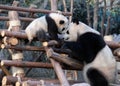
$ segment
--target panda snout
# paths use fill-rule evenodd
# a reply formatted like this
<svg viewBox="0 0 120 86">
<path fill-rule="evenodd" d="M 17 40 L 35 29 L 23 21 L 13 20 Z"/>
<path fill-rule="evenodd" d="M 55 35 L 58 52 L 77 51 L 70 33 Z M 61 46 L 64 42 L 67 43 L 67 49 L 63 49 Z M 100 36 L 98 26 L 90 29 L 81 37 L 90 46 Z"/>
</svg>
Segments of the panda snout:
<svg viewBox="0 0 120 86">
<path fill-rule="evenodd" d="M 68 37 L 66 38 L 62 38 L 62 40 L 68 40 L 70 38 Z"/>
</svg>

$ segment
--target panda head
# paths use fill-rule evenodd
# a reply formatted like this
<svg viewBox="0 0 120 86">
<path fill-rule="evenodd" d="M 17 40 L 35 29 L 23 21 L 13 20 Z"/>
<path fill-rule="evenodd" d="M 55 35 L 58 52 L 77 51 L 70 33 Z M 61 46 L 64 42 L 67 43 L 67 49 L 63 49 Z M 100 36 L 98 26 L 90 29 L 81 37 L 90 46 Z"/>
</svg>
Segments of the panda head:
<svg viewBox="0 0 120 86">
<path fill-rule="evenodd" d="M 65 41 L 77 41 L 78 37 L 81 36 L 81 35 L 86 33 L 89 32 L 96 34 L 100 34 L 98 31 L 94 30 L 90 27 L 83 23 L 79 21 L 75 21 L 71 22 L 68 26 L 68 27 L 64 32 L 63 30 L 62 37 Z"/>
<path fill-rule="evenodd" d="M 63 15 L 59 13 L 50 13 L 49 15 L 55 22 L 57 26 L 58 30 L 59 33 L 63 33 L 67 27 L 68 25 L 68 21 L 67 17 L 66 17 Z"/>
<path fill-rule="evenodd" d="M 78 30 L 78 24 L 72 22 L 72 23 L 69 24 L 68 28 L 64 31 L 63 32 L 65 33 L 62 33 L 62 38 L 66 41 L 76 41 L 77 40 Z"/>
</svg>

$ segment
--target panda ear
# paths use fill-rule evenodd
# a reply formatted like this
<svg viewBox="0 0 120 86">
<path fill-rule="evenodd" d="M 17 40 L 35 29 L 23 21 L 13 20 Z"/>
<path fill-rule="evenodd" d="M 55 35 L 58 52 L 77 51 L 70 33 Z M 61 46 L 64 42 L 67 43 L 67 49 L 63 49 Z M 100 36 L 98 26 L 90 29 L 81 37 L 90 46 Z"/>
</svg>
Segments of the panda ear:
<svg viewBox="0 0 120 86">
<path fill-rule="evenodd" d="M 78 25 L 79 24 L 79 20 L 78 19 L 74 19 L 72 20 L 74 24 L 75 23 Z"/>
<path fill-rule="evenodd" d="M 60 24 L 64 24 L 65 21 L 64 20 L 60 20 L 59 23 Z"/>
</svg>

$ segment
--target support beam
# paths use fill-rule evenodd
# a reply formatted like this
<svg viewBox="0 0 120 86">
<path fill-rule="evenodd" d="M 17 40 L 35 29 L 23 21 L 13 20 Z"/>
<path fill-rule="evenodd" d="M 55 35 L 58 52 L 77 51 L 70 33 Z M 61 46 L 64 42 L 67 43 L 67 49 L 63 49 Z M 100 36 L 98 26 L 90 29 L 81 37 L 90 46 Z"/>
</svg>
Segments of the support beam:
<svg viewBox="0 0 120 86">
<path fill-rule="evenodd" d="M 115 49 L 120 48 L 120 43 L 112 41 L 105 41 L 106 43 L 111 49 Z"/>
<path fill-rule="evenodd" d="M 5 36 L 10 37 L 14 37 L 23 39 L 27 39 L 27 36 L 25 32 L 10 31 L 0 29 L 2 30 L 0 30 L 0 34 L 3 38 Z"/>
<path fill-rule="evenodd" d="M 17 45 L 19 46 L 14 46 L 6 45 L 2 44 L 1 47 L 3 49 L 13 49 L 21 51 L 25 50 L 30 51 L 45 51 L 44 47 L 31 46 L 21 46 Z"/>
<path fill-rule="evenodd" d="M 30 12 L 41 13 L 39 12 L 44 13 L 51 13 L 52 12 L 57 13 L 57 11 L 53 11 L 40 9 L 33 9 L 20 7 L 16 7 L 10 6 L 0 5 L 0 9 L 11 10 L 17 11 Z M 61 13 L 67 16 L 70 16 L 72 14 L 69 12 L 63 12 Z"/>
<path fill-rule="evenodd" d="M 18 79 L 18 77 L 8 76 L 4 76 L 2 80 L 2 86 L 11 85 L 12 83 L 12 85 L 16 83 L 19 83 L 19 79 L 22 81 L 20 82 L 26 81 L 30 82 L 28 81 L 30 81 L 34 83 L 35 82 L 39 82 L 40 80 L 43 81 L 48 84 L 49 83 L 50 84 L 54 83 L 53 84 L 60 84 L 59 80 L 55 79 L 38 79 L 25 77 L 22 77 Z M 69 80 L 70 84 L 79 83 L 83 81 L 79 81 Z M 20 83 L 20 84 L 21 84 L 22 83 Z M 33 85 L 32 84 L 32 86 L 33 86 Z M 46 86 L 46 85 L 45 84 L 45 86 Z M 54 85 L 52 85 L 52 86 L 53 86 Z"/>
<path fill-rule="evenodd" d="M 65 63 L 66 64 L 72 67 L 77 68 L 83 68 L 83 66 L 84 65 L 80 64 L 80 62 L 67 56 L 64 56 L 59 54 L 55 52 L 50 48 L 51 49 L 46 49 L 46 52 L 47 56 L 59 62 Z"/>
<path fill-rule="evenodd" d="M 49 68 L 47 69 L 51 68 L 49 69 L 53 68 L 51 64 L 49 63 L 38 62 L 34 62 L 22 61 L 16 61 L 12 60 L 14 61 L 10 60 L 2 60 L 1 63 L 2 67 L 3 65 L 6 66 L 10 66 L 23 67 L 36 68 Z"/>
<path fill-rule="evenodd" d="M 35 46 L 12 46 L 8 45 L 0 44 L 1 48 L 4 49 L 12 49 L 19 50 L 24 51 L 22 50 L 35 51 L 43 51 L 44 53 L 45 49 L 42 45 L 41 47 Z M 54 51 L 58 53 L 67 54 L 73 53 L 68 49 L 63 49 L 53 48 Z M 48 42 L 48 46 L 57 45 L 58 45 L 58 42 L 57 42 L 53 40 L 52 40 Z"/>
<path fill-rule="evenodd" d="M 23 31 L 25 30 L 19 31 L 21 32 L 12 31 L 12 32 L 5 30 L 7 29 L 2 30 L 4 29 L 0 29 L 0 34 L 2 37 L 6 36 L 10 37 L 14 37 L 23 39 L 27 39 L 27 36 L 25 32 Z M 106 41 L 106 43 L 110 48 L 115 49 L 120 47 L 120 43 L 119 43 L 112 41 Z"/>
<path fill-rule="evenodd" d="M 34 20 L 34 18 L 29 18 L 23 17 L 19 17 L 19 18 L 21 21 L 30 22 Z M 0 16 L 0 20 L 8 21 L 10 19 L 8 17 L 4 16 Z"/>
<path fill-rule="evenodd" d="M 50 69 L 53 68 L 52 64 L 50 63 L 36 62 L 32 62 L 22 61 L 18 61 L 6 60 L 2 60 L 1 63 L 2 66 L 10 66 L 23 67 L 36 68 L 46 68 Z M 79 68 L 69 67 L 69 68 L 63 65 L 62 67 L 63 69 L 72 70 L 80 70 L 83 68 L 77 67 Z"/>
</svg>

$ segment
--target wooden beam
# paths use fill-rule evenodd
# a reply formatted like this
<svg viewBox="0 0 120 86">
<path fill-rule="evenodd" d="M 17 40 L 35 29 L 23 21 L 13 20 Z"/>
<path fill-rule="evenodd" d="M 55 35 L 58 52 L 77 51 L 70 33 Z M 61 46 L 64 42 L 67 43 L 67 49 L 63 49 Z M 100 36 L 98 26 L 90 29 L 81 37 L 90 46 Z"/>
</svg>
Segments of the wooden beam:
<svg viewBox="0 0 120 86">
<path fill-rule="evenodd" d="M 27 36 L 25 32 L 22 32 L 18 31 L 20 32 L 14 31 L 10 31 L 4 30 L 0 30 L 0 34 L 2 37 L 6 36 L 10 37 L 14 37 L 23 39 L 27 39 Z"/>
<path fill-rule="evenodd" d="M 27 39 L 27 36 L 25 32 L 23 31 L 25 30 L 23 30 L 19 32 L 13 31 L 11 32 L 4 29 L 5 30 L 1 29 L 0 30 L 0 34 L 2 37 L 6 36 L 10 37 L 14 37 L 23 39 Z M 120 47 L 120 43 L 112 41 L 106 41 L 106 43 L 110 48 L 115 49 Z"/>
<path fill-rule="evenodd" d="M 1 65 L 1 68 L 3 72 L 7 75 L 11 75 L 7 69 L 4 65 Z"/>
<path fill-rule="evenodd" d="M 115 49 L 120 48 L 120 43 L 112 41 L 105 41 L 106 43 L 111 49 Z"/>
<path fill-rule="evenodd" d="M 20 17 L 18 18 L 22 21 L 30 22 L 34 20 L 34 18 L 28 18 L 24 17 Z M 5 16 L 0 16 L 0 20 L 8 21 L 9 19 L 9 17 Z"/>
<path fill-rule="evenodd" d="M 52 64 L 50 63 L 36 62 L 20 61 L 16 61 L 8 60 L 1 60 L 1 64 L 4 66 L 10 66 L 23 67 L 36 68 L 46 68 L 50 69 L 53 68 Z M 69 68 L 63 65 L 62 67 L 63 69 L 72 70 L 80 70 L 83 68 L 78 67 L 80 68 L 69 67 Z"/>
<path fill-rule="evenodd" d="M 47 56 L 54 59 L 55 60 L 59 62 L 61 62 L 66 64 L 72 67 L 77 68 L 83 68 L 83 65 L 78 61 L 67 56 L 64 56 L 59 54 L 55 52 L 50 48 L 51 49 L 47 49 L 46 52 Z"/>
<path fill-rule="evenodd" d="M 29 12 L 42 13 L 51 13 L 52 12 L 57 13 L 57 11 L 53 11 L 40 9 L 32 9 L 28 8 L 18 7 L 10 6 L 0 5 L 0 9 L 11 10 L 18 11 Z M 72 14 L 69 12 L 63 12 L 61 13 L 67 16 L 70 16 Z"/>
<path fill-rule="evenodd" d="M 30 62 L 24 61 L 20 61 L 12 60 L 14 61 L 10 60 L 2 60 L 1 63 L 2 65 L 7 66 L 13 66 L 20 67 L 24 67 L 37 68 L 53 68 L 51 64 L 50 63 L 36 62 Z"/>
<path fill-rule="evenodd" d="M 39 82 L 41 80 L 42 82 L 42 80 L 46 83 L 53 84 L 51 83 L 56 84 L 60 84 L 59 80 L 55 79 L 42 79 L 32 78 L 24 77 L 20 77 L 21 82 L 26 81 Z M 8 76 L 4 76 L 2 80 L 2 84 L 4 84 L 1 86 L 4 86 L 12 84 L 12 85 L 18 82 L 19 82 L 18 77 Z M 83 81 L 81 81 L 69 80 L 70 84 L 79 83 Z M 21 84 L 21 83 L 20 82 L 20 84 Z"/>
<path fill-rule="evenodd" d="M 2 49 L 5 49 L 3 48 L 8 49 L 12 49 L 19 50 L 24 51 L 22 50 L 35 51 L 45 51 L 45 49 L 42 45 L 41 47 L 35 46 L 12 46 L 8 45 L 0 44 Z M 73 53 L 70 51 L 72 50 L 66 49 L 62 49 L 54 48 L 53 46 L 53 50 L 58 53 L 67 54 Z M 53 40 L 50 41 L 46 43 L 48 43 L 48 46 L 57 45 L 59 45 L 57 41 Z"/>
<path fill-rule="evenodd" d="M 21 51 L 25 50 L 30 51 L 45 51 L 44 47 L 31 46 L 18 46 L 20 45 L 14 46 L 6 45 L 2 44 L 1 47 L 1 48 L 6 49 L 13 49 Z"/>
</svg>

